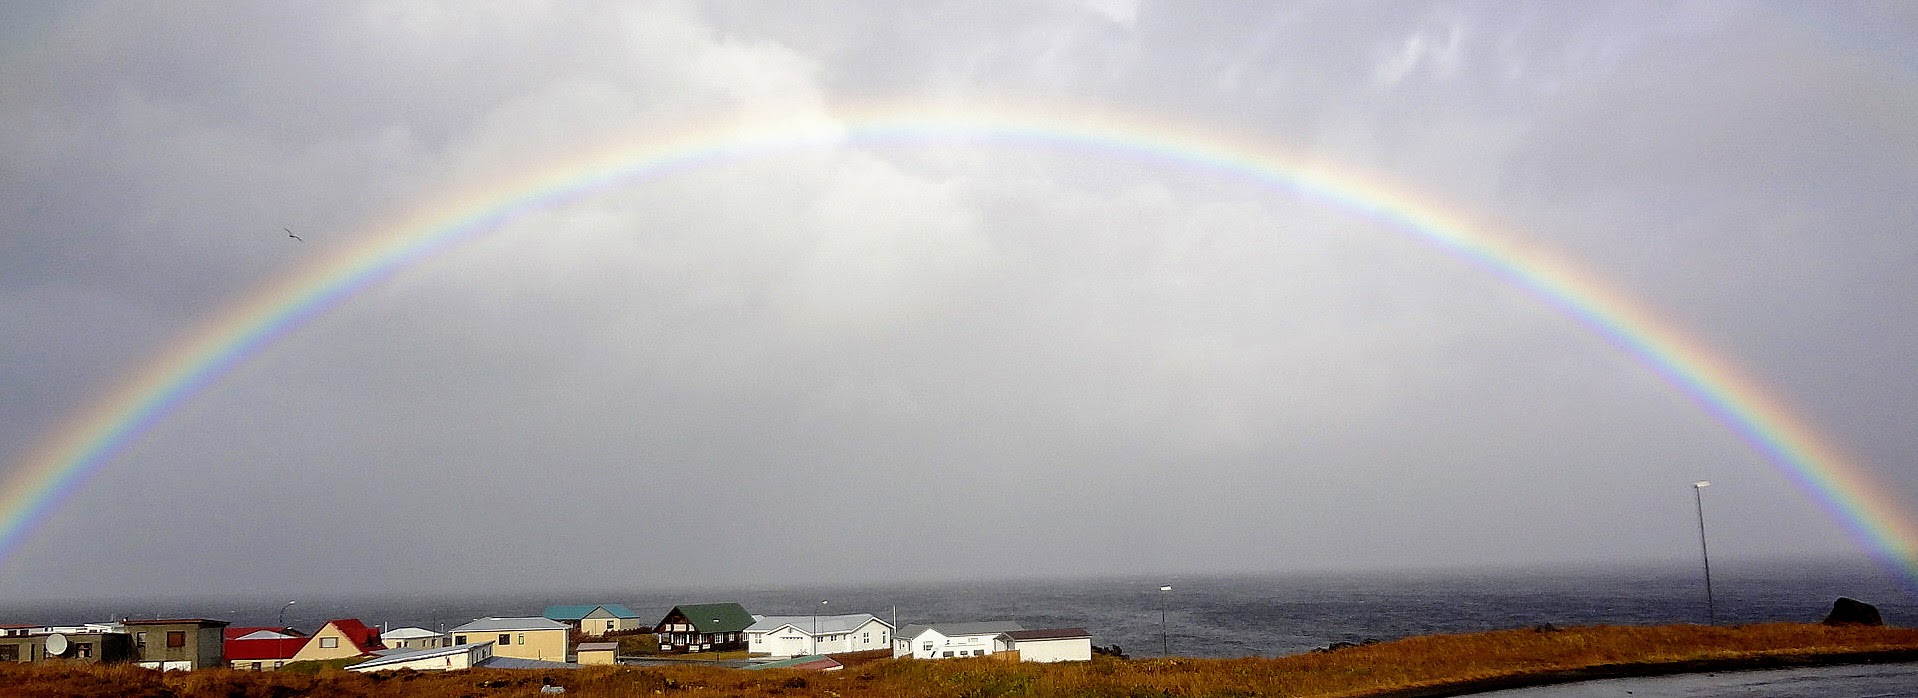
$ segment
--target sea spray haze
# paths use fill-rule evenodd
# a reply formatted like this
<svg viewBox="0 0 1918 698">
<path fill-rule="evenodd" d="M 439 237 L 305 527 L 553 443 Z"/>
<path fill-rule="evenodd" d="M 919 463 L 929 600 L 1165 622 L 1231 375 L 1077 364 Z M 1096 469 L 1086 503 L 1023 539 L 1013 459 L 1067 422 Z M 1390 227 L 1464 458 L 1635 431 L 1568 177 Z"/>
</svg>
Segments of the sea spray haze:
<svg viewBox="0 0 1918 698">
<path fill-rule="evenodd" d="M 1438 633 L 1459 633 L 1540 625 L 1649 624 L 1704 621 L 1703 588 L 1697 569 L 1689 567 L 1634 566 L 1625 568 L 1472 573 L 1446 572 L 1389 574 L 1180 576 L 1167 598 L 1167 630 L 1172 651 L 1179 656 L 1223 657 L 1288 655 L 1328 645 Z M 870 612 L 890 622 L 895 607 L 901 624 L 1011 618 L 1032 627 L 1083 627 L 1094 634 L 1097 645 L 1119 645 L 1131 656 L 1155 656 L 1161 647 L 1158 580 L 1138 578 L 979 580 L 965 583 L 771 589 L 603 590 L 547 595 L 420 594 L 302 598 L 287 617 L 297 627 L 312 628 L 329 618 L 351 617 L 392 626 L 449 627 L 486 615 L 537 615 L 549 604 L 587 601 L 623 603 L 653 622 L 673 604 L 737 599 L 755 614 L 805 614 L 824 597 L 836 612 Z M 1730 565 L 1716 581 L 1722 623 L 1816 622 L 1839 595 L 1875 602 L 1893 625 L 1918 621 L 1918 600 L 1902 592 L 1881 570 L 1866 564 L 1819 562 Z M 0 606 L 0 614 L 33 622 L 78 622 L 124 616 L 210 616 L 246 625 L 273 625 L 281 601 L 271 597 L 110 602 L 72 602 Z"/>
</svg>

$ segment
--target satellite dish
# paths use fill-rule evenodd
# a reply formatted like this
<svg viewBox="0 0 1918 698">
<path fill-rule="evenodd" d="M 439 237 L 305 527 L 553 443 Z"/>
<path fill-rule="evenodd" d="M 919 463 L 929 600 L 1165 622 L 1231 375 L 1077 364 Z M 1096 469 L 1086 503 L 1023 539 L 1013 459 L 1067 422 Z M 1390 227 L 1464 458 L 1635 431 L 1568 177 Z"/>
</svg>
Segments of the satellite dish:
<svg viewBox="0 0 1918 698">
<path fill-rule="evenodd" d="M 67 638 L 64 634 L 56 633 L 48 635 L 45 645 L 47 654 L 58 656 L 65 655 L 70 648 L 70 644 Z"/>
</svg>

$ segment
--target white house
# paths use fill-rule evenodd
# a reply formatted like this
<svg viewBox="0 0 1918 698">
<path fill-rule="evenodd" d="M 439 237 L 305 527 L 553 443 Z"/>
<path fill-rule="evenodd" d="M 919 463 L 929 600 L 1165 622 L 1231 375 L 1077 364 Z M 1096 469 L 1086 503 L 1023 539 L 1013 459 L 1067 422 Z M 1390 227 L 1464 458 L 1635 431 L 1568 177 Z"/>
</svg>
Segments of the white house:
<svg viewBox="0 0 1918 698">
<path fill-rule="evenodd" d="M 793 657 L 818 654 L 833 654 L 887 649 L 891 647 L 892 625 L 870 614 L 853 614 L 810 616 L 761 616 L 745 630 L 748 651 L 775 657 Z"/>
<path fill-rule="evenodd" d="M 1004 634 L 1025 629 L 1019 623 L 1010 621 L 951 623 L 908 626 L 897 634 L 893 647 L 893 656 L 921 659 L 985 656 L 1010 649 L 1010 641 Z"/>
<path fill-rule="evenodd" d="M 416 627 L 408 627 L 384 631 L 381 635 L 382 640 L 387 647 L 397 649 L 403 648 L 412 649 L 434 649 L 451 646 L 450 637 L 446 634 Z"/>
<path fill-rule="evenodd" d="M 1018 652 L 1020 661 L 1045 663 L 1068 661 L 1089 661 L 1092 655 L 1091 635 L 1081 628 L 1064 628 L 1063 629 L 1017 630 L 1004 633 L 1010 649 Z"/>
<path fill-rule="evenodd" d="M 464 669 L 483 665 L 492 655 L 493 643 L 489 641 L 434 649 L 394 650 L 374 659 L 347 667 L 350 671 L 365 672 L 411 669 L 418 671 L 438 671 Z"/>
</svg>

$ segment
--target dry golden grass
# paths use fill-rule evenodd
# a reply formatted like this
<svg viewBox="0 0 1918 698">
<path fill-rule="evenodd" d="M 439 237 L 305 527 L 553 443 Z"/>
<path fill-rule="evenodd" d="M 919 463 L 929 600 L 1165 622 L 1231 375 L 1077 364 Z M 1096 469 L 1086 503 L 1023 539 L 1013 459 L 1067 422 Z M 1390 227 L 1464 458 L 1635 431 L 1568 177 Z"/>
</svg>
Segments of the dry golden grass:
<svg viewBox="0 0 1918 698">
<path fill-rule="evenodd" d="M 544 679 L 567 687 L 569 696 L 726 695 L 764 697 L 951 696 L 1359 696 L 1502 677 L 1537 675 L 1588 667 L 1818 656 L 1871 651 L 1918 651 L 1918 630 L 1776 624 L 1737 627 L 1673 626 L 1643 627 L 1598 626 L 1543 632 L 1526 629 L 1463 635 L 1421 637 L 1333 651 L 1276 658 L 1111 660 L 1052 665 L 1020 664 L 984 658 L 929 661 L 879 660 L 825 675 L 791 670 L 743 671 L 706 666 L 604 667 L 549 671 L 472 670 L 447 673 L 404 672 L 370 675 L 334 671 L 312 676 L 218 670 L 166 674 L 124 666 L 0 665 L 0 696 L 472 696 L 536 696 Z"/>
</svg>

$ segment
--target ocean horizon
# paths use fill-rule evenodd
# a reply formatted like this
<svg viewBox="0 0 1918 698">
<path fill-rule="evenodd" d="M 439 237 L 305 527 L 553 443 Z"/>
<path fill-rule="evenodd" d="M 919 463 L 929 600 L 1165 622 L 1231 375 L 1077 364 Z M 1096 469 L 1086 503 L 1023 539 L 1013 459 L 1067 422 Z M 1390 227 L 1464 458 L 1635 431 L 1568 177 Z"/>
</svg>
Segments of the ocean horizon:
<svg viewBox="0 0 1918 698">
<path fill-rule="evenodd" d="M 1010 619 L 1032 628 L 1077 627 L 1091 632 L 1097 645 L 1118 645 L 1131 657 L 1172 655 L 1206 657 L 1271 656 L 1293 654 L 1337 643 L 1551 625 L 1702 623 L 1709 621 L 1704 583 L 1698 566 L 1645 564 L 1521 570 L 1282 574 L 1274 573 L 984 580 L 816 586 L 466 593 L 239 595 L 192 598 L 0 602 L 0 623 L 75 624 L 124 618 L 207 617 L 244 625 L 272 625 L 288 597 L 300 601 L 286 611 L 286 623 L 310 631 L 332 618 L 358 618 L 374 626 L 448 629 L 483 616 L 538 616 L 548 604 L 620 602 L 650 622 L 677 604 L 737 600 L 754 614 L 870 613 L 900 625 Z M 1714 564 L 1713 604 L 1719 624 L 1819 621 L 1838 597 L 1847 596 L 1874 604 L 1894 626 L 1918 618 L 1918 598 L 1883 568 L 1864 563 L 1804 560 Z"/>
</svg>

